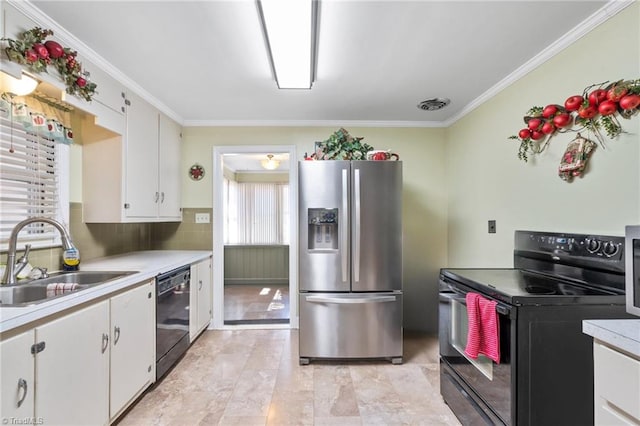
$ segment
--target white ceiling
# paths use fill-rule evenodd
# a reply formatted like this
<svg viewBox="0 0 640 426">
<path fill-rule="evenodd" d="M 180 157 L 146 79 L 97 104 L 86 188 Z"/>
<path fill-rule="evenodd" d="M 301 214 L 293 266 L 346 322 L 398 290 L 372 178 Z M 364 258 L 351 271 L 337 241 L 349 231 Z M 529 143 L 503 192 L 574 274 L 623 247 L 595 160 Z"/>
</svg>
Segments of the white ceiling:
<svg viewBox="0 0 640 426">
<path fill-rule="evenodd" d="M 32 3 L 129 78 L 131 82 L 165 106 L 172 116 L 187 125 L 382 125 L 441 126 L 449 124 L 505 83 L 531 59 L 563 44 L 557 41 L 577 33 L 607 2 L 603 1 L 432 1 L 322 0 L 320 4 L 316 80 L 311 90 L 278 90 L 268 61 L 255 1 L 33 1 Z M 451 98 L 451 104 L 442 111 L 428 112 L 417 108 L 418 102 L 435 97 Z"/>
</svg>

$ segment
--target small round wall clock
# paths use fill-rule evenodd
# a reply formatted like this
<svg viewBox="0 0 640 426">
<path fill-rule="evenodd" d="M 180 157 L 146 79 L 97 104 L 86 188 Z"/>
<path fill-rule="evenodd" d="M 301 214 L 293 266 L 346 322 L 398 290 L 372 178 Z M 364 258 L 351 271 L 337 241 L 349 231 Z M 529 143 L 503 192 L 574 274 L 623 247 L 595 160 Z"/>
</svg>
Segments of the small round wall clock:
<svg viewBox="0 0 640 426">
<path fill-rule="evenodd" d="M 189 171 L 189 175 L 191 179 L 195 181 L 201 181 L 205 174 L 205 170 L 202 166 L 198 164 L 195 164 L 190 167 Z"/>
</svg>

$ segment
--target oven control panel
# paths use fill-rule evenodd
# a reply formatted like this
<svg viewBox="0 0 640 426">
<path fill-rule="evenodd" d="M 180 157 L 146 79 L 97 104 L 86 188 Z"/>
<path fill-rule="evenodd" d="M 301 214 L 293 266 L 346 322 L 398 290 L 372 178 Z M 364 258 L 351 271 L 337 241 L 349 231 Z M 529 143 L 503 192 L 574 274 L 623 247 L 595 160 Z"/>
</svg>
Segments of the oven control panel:
<svg viewBox="0 0 640 426">
<path fill-rule="evenodd" d="M 517 231 L 516 238 L 516 248 L 521 250 L 546 252 L 559 255 L 598 258 L 615 261 L 623 259 L 624 249 L 624 237 L 591 235 L 529 232 Z"/>
</svg>

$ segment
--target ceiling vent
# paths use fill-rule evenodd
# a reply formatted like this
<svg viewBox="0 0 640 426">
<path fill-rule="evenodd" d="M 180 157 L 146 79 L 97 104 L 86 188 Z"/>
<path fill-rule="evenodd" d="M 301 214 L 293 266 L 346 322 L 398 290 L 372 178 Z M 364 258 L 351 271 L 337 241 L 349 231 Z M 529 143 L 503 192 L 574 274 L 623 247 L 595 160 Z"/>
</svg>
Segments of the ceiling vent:
<svg viewBox="0 0 640 426">
<path fill-rule="evenodd" d="M 445 107 L 450 104 L 450 99 L 444 98 L 433 98 L 420 102 L 417 106 L 419 109 L 427 111 L 433 111 L 441 109 Z"/>
</svg>

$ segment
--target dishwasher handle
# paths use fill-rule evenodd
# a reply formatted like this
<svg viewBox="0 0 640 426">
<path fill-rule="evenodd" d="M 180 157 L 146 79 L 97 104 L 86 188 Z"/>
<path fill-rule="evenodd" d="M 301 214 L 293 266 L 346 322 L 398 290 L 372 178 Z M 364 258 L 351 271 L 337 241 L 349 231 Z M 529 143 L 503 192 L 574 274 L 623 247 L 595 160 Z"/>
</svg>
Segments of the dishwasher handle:
<svg viewBox="0 0 640 426">
<path fill-rule="evenodd" d="M 156 278 L 157 292 L 157 297 L 159 297 L 170 292 L 175 291 L 176 288 L 183 286 L 188 290 L 190 283 L 190 267 L 183 267 L 163 274 L 159 274 Z"/>
</svg>

